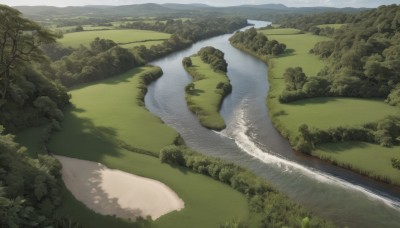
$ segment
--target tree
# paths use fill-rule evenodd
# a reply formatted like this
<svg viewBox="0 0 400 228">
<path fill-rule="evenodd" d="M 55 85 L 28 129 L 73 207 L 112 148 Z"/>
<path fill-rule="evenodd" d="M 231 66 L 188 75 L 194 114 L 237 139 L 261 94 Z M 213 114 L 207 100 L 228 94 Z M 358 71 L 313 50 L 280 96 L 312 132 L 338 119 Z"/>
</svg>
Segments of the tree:
<svg viewBox="0 0 400 228">
<path fill-rule="evenodd" d="M 391 159 L 392 167 L 400 170 L 400 159 L 393 158 Z"/>
<path fill-rule="evenodd" d="M 286 69 L 286 71 L 283 76 L 286 83 L 286 89 L 289 90 L 297 90 L 302 89 L 304 84 L 306 83 L 307 79 L 306 75 L 304 74 L 302 69 L 301 67 L 297 67 L 293 68 L 290 67 Z"/>
<path fill-rule="evenodd" d="M 10 73 L 10 70 L 16 67 L 19 62 L 27 62 L 39 59 L 43 56 L 39 47 L 43 43 L 50 43 L 55 41 L 56 36 L 33 21 L 23 18 L 18 10 L 12 8 L 5 5 L 0 5 L 0 68 L 0 100 L 6 99 L 8 88 L 9 90 L 10 83 L 13 79 Z"/>
<path fill-rule="evenodd" d="M 185 68 L 187 67 L 191 67 L 192 66 L 192 62 L 190 57 L 185 57 L 182 61 L 183 64 Z"/>
</svg>

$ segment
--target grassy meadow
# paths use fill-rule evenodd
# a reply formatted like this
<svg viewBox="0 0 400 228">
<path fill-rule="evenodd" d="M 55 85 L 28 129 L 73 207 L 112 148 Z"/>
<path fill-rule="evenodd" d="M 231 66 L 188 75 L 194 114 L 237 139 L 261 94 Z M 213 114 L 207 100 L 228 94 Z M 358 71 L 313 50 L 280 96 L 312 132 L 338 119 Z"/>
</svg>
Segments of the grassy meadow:
<svg viewBox="0 0 400 228">
<path fill-rule="evenodd" d="M 123 45 L 127 45 L 132 44 L 141 45 L 139 44 L 148 45 L 147 41 L 153 41 L 152 46 L 157 42 L 157 44 L 161 43 L 165 40 L 169 39 L 171 35 L 166 33 L 145 30 L 125 29 L 119 30 L 112 30 L 90 31 L 77 32 L 65 34 L 63 38 L 58 41 L 65 46 L 69 46 L 75 48 L 79 47 L 81 45 L 87 46 L 97 37 L 105 39 L 110 39 L 124 47 Z"/>
<path fill-rule="evenodd" d="M 344 26 L 346 24 L 323 24 L 316 26 L 320 28 L 325 28 L 330 27 L 336 29 L 338 29 Z"/>
<path fill-rule="evenodd" d="M 361 171 L 361 173 L 384 180 L 386 180 L 396 185 L 400 185 L 400 172 L 392 167 L 390 159 L 395 157 L 399 157 L 400 153 L 400 146 L 396 146 L 389 148 L 374 144 L 363 142 L 343 142 L 341 143 L 331 143 L 318 146 L 316 151 L 313 151 L 313 155 L 326 160 L 329 160 L 342 166 L 347 167 Z"/>
<path fill-rule="evenodd" d="M 283 75 L 287 67 L 295 67 L 300 66 L 308 77 L 314 76 L 327 64 L 316 56 L 309 53 L 314 44 L 320 41 L 328 40 L 330 38 L 308 34 L 296 34 L 294 29 L 271 29 L 262 31 L 270 39 L 274 39 L 287 45 L 287 49 L 286 54 L 276 57 L 270 59 L 269 79 L 270 89 L 267 101 L 271 118 L 276 126 L 282 134 L 292 140 L 298 135 L 298 127 L 303 124 L 307 124 L 310 127 L 325 129 L 341 126 L 356 126 L 372 122 L 378 121 L 389 115 L 400 115 L 400 109 L 386 104 L 383 100 L 369 99 L 345 98 L 315 98 L 302 100 L 286 104 L 281 104 L 278 99 L 285 86 Z M 351 168 L 368 175 L 386 177 L 395 183 L 400 184 L 398 172 L 390 166 L 390 158 L 399 156 L 398 151 L 398 147 L 387 148 L 377 145 L 367 143 L 353 142 L 322 145 L 312 154 L 325 159 L 331 160 L 340 165 Z"/>
<path fill-rule="evenodd" d="M 117 169 L 138 175 L 158 180 L 164 183 L 176 192 L 184 200 L 185 208 L 179 212 L 172 212 L 151 223 L 151 227 L 217 227 L 225 222 L 236 218 L 240 220 L 247 220 L 249 216 L 249 209 L 245 196 L 222 183 L 200 174 L 195 173 L 187 169 L 174 167 L 167 164 L 162 164 L 157 157 L 137 153 L 120 147 L 121 141 L 134 147 L 150 151 L 156 154 L 165 146 L 172 144 L 179 134 L 163 123 L 159 118 L 151 114 L 144 106 L 140 106 L 136 100 L 140 93 L 139 87 L 140 78 L 147 72 L 159 70 L 159 68 L 147 66 L 138 68 L 116 77 L 96 83 L 75 88 L 70 91 L 72 96 L 71 107 L 65 111 L 65 117 L 62 130 L 54 135 L 49 145 L 50 150 L 56 154 L 103 163 L 110 168 Z M 131 222 L 109 216 L 101 216 L 88 209 L 71 195 L 68 190 L 64 189 L 65 202 L 57 211 L 60 215 L 74 218 L 85 227 L 135 227 Z M 40 150 L 41 128 L 36 128 L 21 132 L 18 138 L 20 143 L 34 150 Z"/>
<path fill-rule="evenodd" d="M 220 90 L 215 89 L 219 83 L 222 82 L 226 84 L 229 83 L 229 79 L 225 73 L 212 71 L 213 70 L 209 64 L 203 62 L 199 56 L 191 56 L 193 66 L 187 68 L 188 71 L 192 76 L 197 75 L 202 79 L 193 82 L 195 86 L 195 90 L 186 93 L 186 100 L 190 110 L 196 114 L 199 119 L 200 123 L 205 127 L 216 130 L 221 130 L 226 127 L 225 122 L 223 118 L 219 113 L 220 107 L 222 103 L 224 97 Z"/>
</svg>

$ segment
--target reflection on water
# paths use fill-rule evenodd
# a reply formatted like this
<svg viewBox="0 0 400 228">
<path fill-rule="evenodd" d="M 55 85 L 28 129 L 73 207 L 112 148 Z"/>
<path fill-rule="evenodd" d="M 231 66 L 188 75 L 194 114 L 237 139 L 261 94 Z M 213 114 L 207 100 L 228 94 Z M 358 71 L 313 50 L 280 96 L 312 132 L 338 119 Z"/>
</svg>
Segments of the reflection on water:
<svg viewBox="0 0 400 228">
<path fill-rule="evenodd" d="M 265 98 L 268 90 L 267 71 L 266 65 L 260 61 L 235 49 L 229 44 L 228 40 L 231 35 L 224 35 L 199 42 L 187 49 L 151 63 L 162 67 L 165 75 L 150 86 L 146 99 L 146 105 L 149 110 L 162 118 L 169 125 L 175 128 L 182 136 L 188 145 L 202 153 L 235 162 L 266 179 L 276 188 L 316 213 L 340 224 L 355 227 L 400 227 L 400 195 L 398 191 L 393 191 L 386 186 L 364 178 L 347 170 L 333 166 L 325 162 L 293 152 L 288 143 L 275 129 L 269 119 L 265 103 Z M 184 86 L 191 82 L 191 77 L 185 71 L 181 65 L 183 57 L 192 55 L 205 46 L 213 46 L 223 51 L 228 64 L 228 73 L 233 89 L 232 94 L 226 97 L 221 109 L 228 128 L 221 132 L 212 131 L 204 128 L 199 124 L 197 119 L 187 108 L 184 98 Z M 250 21 L 258 27 L 267 26 L 266 22 Z"/>
</svg>

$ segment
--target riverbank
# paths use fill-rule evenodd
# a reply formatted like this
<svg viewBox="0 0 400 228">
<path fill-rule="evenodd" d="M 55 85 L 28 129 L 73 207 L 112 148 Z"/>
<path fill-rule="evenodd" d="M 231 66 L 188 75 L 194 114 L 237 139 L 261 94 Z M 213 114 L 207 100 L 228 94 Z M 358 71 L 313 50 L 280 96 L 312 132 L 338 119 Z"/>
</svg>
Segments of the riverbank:
<svg viewBox="0 0 400 228">
<path fill-rule="evenodd" d="M 261 30 L 270 40 L 274 39 L 287 45 L 287 49 L 286 53 L 280 56 L 266 58 L 245 50 L 247 52 L 257 57 L 266 63 L 269 67 L 268 79 L 270 84 L 270 88 L 267 100 L 269 115 L 273 123 L 280 133 L 289 140 L 292 146 L 296 144 L 296 139 L 299 135 L 298 129 L 302 124 L 306 124 L 311 128 L 317 128 L 325 130 L 341 126 L 358 126 L 363 124 L 377 121 L 389 115 L 395 115 L 399 113 L 399 109 L 388 105 L 381 100 L 345 98 L 313 98 L 285 104 L 279 102 L 279 97 L 285 87 L 285 83 L 283 77 L 286 68 L 300 66 L 308 77 L 314 76 L 327 64 L 316 56 L 309 53 L 309 50 L 313 47 L 315 43 L 329 39 L 329 38 L 307 34 L 301 34 L 298 30 L 292 29 L 269 29 L 267 30 Z M 331 162 L 332 164 L 341 166 L 378 180 L 395 184 L 400 184 L 400 172 L 392 168 L 390 164 L 390 158 L 400 147 L 385 148 L 373 144 L 356 142 L 346 142 L 346 146 L 340 146 L 340 143 L 325 145 L 318 145 L 316 150 L 312 151 L 311 155 Z M 377 157 L 381 158 L 377 160 L 370 158 Z M 244 50 L 240 46 L 236 48 Z M 369 156 L 364 156 L 366 152 Z"/>
<path fill-rule="evenodd" d="M 193 80 L 186 88 L 185 97 L 188 107 L 197 117 L 202 125 L 207 128 L 218 131 L 224 129 L 226 126 L 224 119 L 219 113 L 221 105 L 225 96 L 229 94 L 231 90 L 224 90 L 224 87 L 231 87 L 227 74 L 221 71 L 215 72 L 209 64 L 203 62 L 199 56 L 195 55 L 190 57 L 192 64 L 191 66 L 185 66 L 185 70 L 192 76 Z M 222 84 L 219 88 L 218 86 Z"/>
</svg>

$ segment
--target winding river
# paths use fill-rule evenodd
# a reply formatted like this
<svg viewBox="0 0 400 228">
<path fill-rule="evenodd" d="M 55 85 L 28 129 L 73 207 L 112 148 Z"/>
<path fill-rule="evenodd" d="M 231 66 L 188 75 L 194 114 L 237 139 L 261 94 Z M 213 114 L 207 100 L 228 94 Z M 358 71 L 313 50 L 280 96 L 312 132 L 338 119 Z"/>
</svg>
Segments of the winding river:
<svg viewBox="0 0 400 228">
<path fill-rule="evenodd" d="M 201 41 L 186 49 L 151 63 L 161 67 L 164 72 L 164 76 L 151 85 L 145 99 L 147 108 L 180 133 L 188 146 L 202 153 L 234 162 L 248 169 L 267 180 L 278 190 L 284 193 L 316 214 L 331 220 L 343 226 L 358 227 L 400 227 L 400 190 L 374 181 L 317 159 L 294 152 L 286 140 L 274 128 L 269 118 L 265 102 L 268 91 L 267 66 L 259 60 L 232 47 L 228 40 L 231 34 L 227 34 Z M 220 133 L 206 129 L 201 126 L 195 116 L 188 110 L 184 97 L 184 87 L 193 79 L 186 73 L 181 64 L 182 59 L 195 53 L 203 46 L 213 46 L 223 51 L 228 64 L 228 72 L 233 88 L 232 94 L 227 97 L 222 105 L 221 112 L 228 127 Z M 249 21 L 257 27 L 266 26 L 268 22 L 254 21 Z"/>
</svg>

